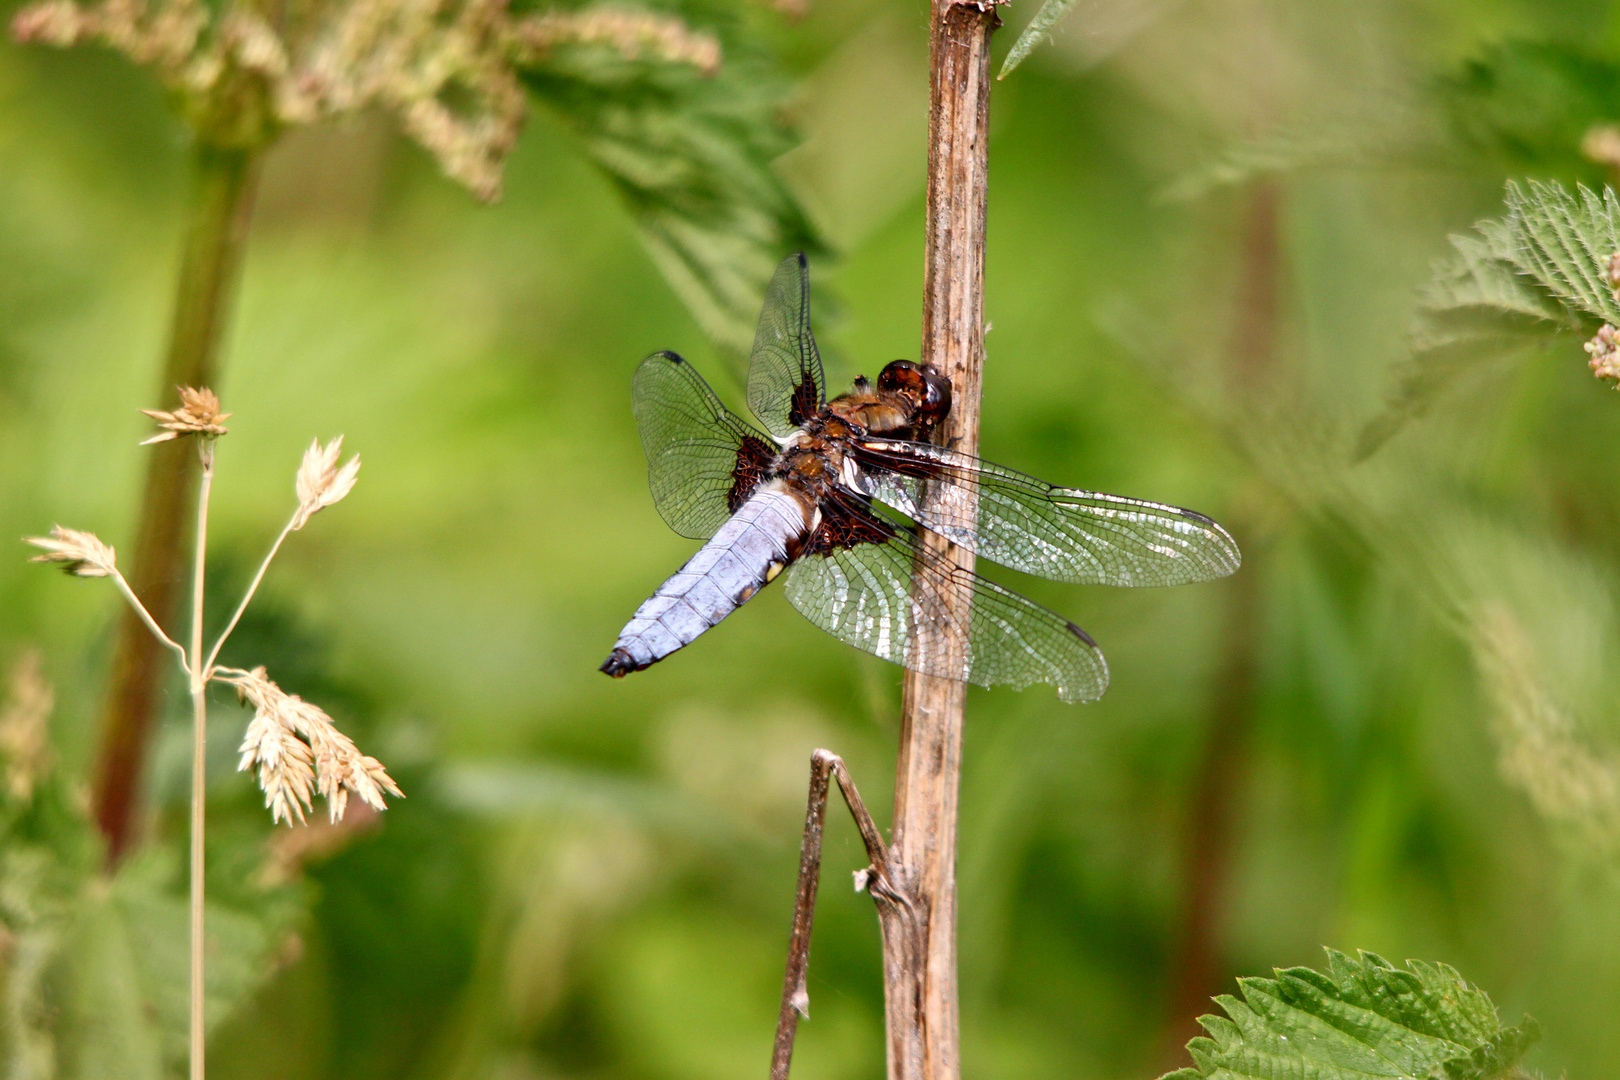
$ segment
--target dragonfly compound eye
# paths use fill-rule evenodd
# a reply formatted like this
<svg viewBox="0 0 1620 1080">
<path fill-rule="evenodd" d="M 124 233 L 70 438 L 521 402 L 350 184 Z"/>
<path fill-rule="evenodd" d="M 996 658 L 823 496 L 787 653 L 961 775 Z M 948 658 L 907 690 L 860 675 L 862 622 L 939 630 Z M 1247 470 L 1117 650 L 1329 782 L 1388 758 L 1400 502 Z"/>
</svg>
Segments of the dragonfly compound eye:
<svg viewBox="0 0 1620 1080">
<path fill-rule="evenodd" d="M 941 419 L 949 412 L 952 402 L 951 384 L 949 378 L 940 372 L 930 364 L 926 364 L 917 369 L 923 385 L 920 407 L 921 415 L 931 422 L 936 422 Z"/>
</svg>

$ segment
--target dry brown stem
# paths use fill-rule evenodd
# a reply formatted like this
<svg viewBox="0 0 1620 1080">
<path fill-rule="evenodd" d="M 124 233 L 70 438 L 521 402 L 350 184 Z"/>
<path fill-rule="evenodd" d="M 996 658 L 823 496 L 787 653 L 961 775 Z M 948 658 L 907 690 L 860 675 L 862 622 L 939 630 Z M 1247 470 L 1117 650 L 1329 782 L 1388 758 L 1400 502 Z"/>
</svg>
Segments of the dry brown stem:
<svg viewBox="0 0 1620 1080">
<path fill-rule="evenodd" d="M 808 1018 L 809 1001 L 806 981 L 814 908 L 819 881 L 822 839 L 830 780 L 834 776 L 864 842 L 871 865 L 856 876 L 856 888 L 872 895 L 881 912 L 889 912 L 897 924 L 909 928 L 904 937 L 913 953 L 918 942 L 914 909 L 909 899 L 894 887 L 890 852 L 866 808 L 842 759 L 827 749 L 818 749 L 812 754 L 809 793 L 791 938 L 771 1070 L 771 1080 L 787 1080 L 799 1017 Z"/>
<path fill-rule="evenodd" d="M 893 912 L 880 912 L 884 941 L 889 1080 L 954 1080 L 959 1076 L 955 885 L 957 810 L 965 683 L 907 672 L 905 676 L 892 843 L 896 888 L 914 901 L 915 930 Z M 937 434 L 940 442 L 972 454 L 977 451 L 983 356 L 983 301 L 990 38 L 998 22 L 994 0 L 933 0 L 931 30 L 931 91 L 922 359 L 949 376 L 954 404 Z M 923 546 L 971 571 L 973 558 L 932 533 L 922 533 Z M 918 627 L 921 648 L 952 648 L 953 636 L 921 623 Z M 943 598 L 947 618 L 966 621 L 970 595 Z"/>
</svg>

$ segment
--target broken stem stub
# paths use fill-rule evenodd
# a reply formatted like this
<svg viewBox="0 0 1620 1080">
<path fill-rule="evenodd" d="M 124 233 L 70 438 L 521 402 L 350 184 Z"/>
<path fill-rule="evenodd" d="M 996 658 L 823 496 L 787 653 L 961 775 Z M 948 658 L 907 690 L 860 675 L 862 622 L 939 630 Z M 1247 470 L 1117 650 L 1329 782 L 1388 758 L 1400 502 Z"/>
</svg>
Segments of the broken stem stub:
<svg viewBox="0 0 1620 1080">
<path fill-rule="evenodd" d="M 818 748 L 812 756 L 809 791 L 797 889 L 781 1007 L 772 1060 L 771 1080 L 787 1080 L 799 1017 L 808 1017 L 807 969 L 814 907 L 819 880 L 826 807 L 831 780 L 835 778 L 865 845 L 870 865 L 856 874 L 856 887 L 871 894 L 883 919 L 886 939 L 892 923 L 903 934 L 911 933 L 914 925 L 910 900 L 894 886 L 889 850 L 862 800 L 842 758 L 830 751 Z"/>
</svg>

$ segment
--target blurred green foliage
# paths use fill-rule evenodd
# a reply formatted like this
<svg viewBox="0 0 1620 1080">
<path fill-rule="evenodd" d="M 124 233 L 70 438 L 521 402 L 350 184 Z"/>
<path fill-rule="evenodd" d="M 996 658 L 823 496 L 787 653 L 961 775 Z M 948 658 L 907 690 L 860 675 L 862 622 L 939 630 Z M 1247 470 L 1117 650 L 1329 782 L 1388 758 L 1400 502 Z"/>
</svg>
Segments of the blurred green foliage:
<svg viewBox="0 0 1620 1080">
<path fill-rule="evenodd" d="M 1189 903 L 1214 904 L 1218 966 L 1227 976 L 1317 960 L 1320 946 L 1442 958 L 1548 1032 L 1526 1061 L 1548 1075 L 1605 1076 L 1620 1066 L 1620 824 L 1615 675 L 1620 398 L 1591 378 L 1575 335 L 1470 368 L 1360 465 L 1355 442 L 1399 379 L 1416 297 L 1451 234 L 1500 213 L 1504 179 L 1604 180 L 1568 141 L 1605 110 L 1620 21 L 1604 1 L 1087 2 L 994 93 L 984 454 L 1051 480 L 1191 505 L 1231 525 L 1249 558 L 1238 581 L 1150 593 L 1011 582 L 1086 627 L 1108 652 L 1115 685 L 1098 706 L 1067 708 L 1043 692 L 970 694 L 960 865 L 964 1070 L 970 1077 L 1145 1076 L 1185 1063 L 1170 1006 Z M 649 259 L 621 199 L 563 113 L 537 112 L 509 165 L 503 203 L 480 208 L 375 118 L 290 134 L 269 161 L 221 386 L 233 433 L 220 444 L 213 560 L 240 582 L 285 515 L 299 453 L 312 434 L 343 434 L 367 464 L 355 493 L 282 555 L 233 647 L 324 707 L 396 776 L 409 797 L 298 879 L 307 913 L 274 935 L 271 978 L 212 1037 L 214 1076 L 732 1079 L 765 1069 L 784 955 L 810 750 L 826 745 L 845 757 L 880 822 L 893 761 L 900 672 L 815 632 L 772 590 L 670 661 L 618 683 L 595 671 L 626 615 L 692 550 L 653 511 L 627 401 L 630 372 L 654 348 L 674 348 L 717 373 L 719 353 Z M 127 549 L 175 257 L 184 149 L 158 89 L 116 56 L 0 47 L 0 535 L 28 536 L 60 521 Z M 805 136 L 774 174 L 839 254 L 815 262 L 817 324 L 834 385 L 918 349 L 926 67 L 923 8 L 823 0 L 797 23 L 739 6 L 736 31 L 800 81 L 788 114 Z M 26 565 L 22 545 L 0 565 L 0 663 L 37 645 L 57 695 L 52 732 L 65 815 L 87 770 L 116 597 Z M 829 888 L 820 906 L 796 1076 L 872 1080 L 883 1074 L 879 955 L 870 902 Z M 272 830 L 232 752 L 246 716 L 219 701 L 211 778 L 212 855 L 226 901 L 257 882 Z M 1349 149 L 1308 169 L 1261 169 L 1172 204 L 1156 196 L 1230 147 L 1268 132 L 1374 130 L 1403 153 Z M 147 796 L 152 905 L 176 888 L 161 857 L 183 835 L 186 737 L 179 686 Z M 1455 126 L 1482 63 L 1526 53 L 1591 59 L 1517 67 L 1486 98 L 1512 107 L 1515 157 Z M 1186 873 L 1197 789 L 1208 782 L 1229 819 L 1218 896 L 1195 896 Z M 857 837 L 832 826 L 824 881 L 862 865 Z M 1275 305 L 1254 304 L 1243 284 L 1265 267 L 1270 250 Z M 1241 587 L 1253 589 L 1253 632 L 1232 633 Z M 1211 738 L 1233 740 L 1227 766 L 1207 777 Z M 1269 349 L 1245 329 L 1249 306 L 1268 315 Z M 1233 699 L 1223 672 L 1247 665 L 1253 683 Z M 1217 704 L 1236 700 L 1245 723 L 1224 725 Z M 8 989 L 22 954 L 6 939 Z"/>
</svg>

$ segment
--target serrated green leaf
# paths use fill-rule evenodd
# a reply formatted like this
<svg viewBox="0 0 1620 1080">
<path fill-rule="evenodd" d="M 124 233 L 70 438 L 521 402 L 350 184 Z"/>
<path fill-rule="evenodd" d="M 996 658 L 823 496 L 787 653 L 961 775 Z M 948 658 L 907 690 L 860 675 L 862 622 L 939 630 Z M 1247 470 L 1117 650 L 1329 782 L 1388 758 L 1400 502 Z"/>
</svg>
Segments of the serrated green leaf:
<svg viewBox="0 0 1620 1080">
<path fill-rule="evenodd" d="M 1509 256 L 1518 271 L 1532 279 L 1537 286 L 1593 318 L 1610 323 L 1620 323 L 1620 306 L 1607 279 L 1606 267 L 1610 257 L 1620 250 L 1620 203 L 1611 189 L 1606 188 L 1602 197 L 1580 184 L 1573 195 L 1559 185 L 1531 181 L 1527 190 L 1510 181 L 1506 199 L 1509 212 L 1505 224 L 1505 240 L 1512 245 Z"/>
<path fill-rule="evenodd" d="M 1024 59 L 1046 38 L 1053 28 L 1076 4 L 1078 0 L 1045 0 L 1042 6 L 1014 43 L 997 75 L 998 80 L 1004 78 L 1019 66 Z"/>
<path fill-rule="evenodd" d="M 1199 1018 L 1209 1035 L 1188 1042 L 1195 1067 L 1166 1075 L 1163 1080 L 1360 1080 L 1375 1076 L 1391 1080 L 1495 1080 L 1510 1076 L 1540 1031 L 1528 1017 L 1518 1027 L 1503 1027 L 1489 998 L 1445 965 L 1409 961 L 1407 969 L 1396 968 L 1377 955 L 1363 952 L 1357 960 L 1328 949 L 1328 972 L 1297 968 L 1276 971 L 1274 977 L 1239 979 L 1242 999 L 1225 996 L 1215 999 L 1227 1015 Z"/>
<path fill-rule="evenodd" d="M 158 1034 L 168 1061 L 185 1061 L 189 1026 L 190 976 L 189 906 L 186 896 L 177 890 L 176 858 L 163 849 L 149 849 L 122 868 L 112 884 L 112 899 L 125 925 L 144 996 L 146 1016 Z M 207 950 L 204 990 L 205 1025 L 211 1032 L 258 989 L 274 970 L 272 955 L 294 910 L 267 900 L 251 911 L 209 901 L 204 909 Z"/>
<path fill-rule="evenodd" d="M 140 974 L 137 952 L 130 939 L 130 927 L 107 883 L 92 881 L 76 910 L 62 966 L 66 993 L 59 1039 L 64 1074 L 91 1080 L 126 1078 L 130 1080 L 159 1080 L 163 1075 L 162 1038 L 149 1016 L 150 1004 Z"/>
<path fill-rule="evenodd" d="M 1486 362 L 1569 330 L 1589 333 L 1596 322 L 1620 323 L 1620 304 L 1607 280 L 1607 262 L 1620 248 L 1620 201 L 1607 187 L 1601 196 L 1579 184 L 1573 193 L 1557 185 L 1531 181 L 1526 188 L 1510 181 L 1505 192 L 1506 217 L 1478 223 L 1473 234 L 1451 236 L 1452 255 L 1436 264 L 1432 279 L 1423 292 L 1409 339 L 1412 355 L 1386 400 L 1386 409 L 1362 431 L 1357 455 L 1367 457 L 1406 422 L 1426 410 L 1455 379 Z"/>
<path fill-rule="evenodd" d="M 619 189 L 656 264 L 707 333 L 721 344 L 746 354 L 766 282 L 785 252 L 823 248 L 806 215 L 773 169 L 772 162 L 794 144 L 794 135 L 780 120 L 787 86 L 761 57 L 728 54 L 718 73 L 706 74 L 689 65 L 648 58 L 629 59 L 605 44 L 580 43 L 556 47 L 524 70 L 524 79 L 535 96 L 550 105 L 579 139 L 583 150 Z"/>
<path fill-rule="evenodd" d="M 185 1065 L 189 1019 L 189 919 L 179 851 L 165 844 L 148 847 L 110 879 L 104 874 L 92 821 L 56 806 L 69 794 L 53 782 L 37 798 L 28 819 L 0 833 L 0 932 L 10 940 L 0 966 L 0 1074 L 20 1080 L 54 1080 L 58 1076 L 159 1080 Z M 208 951 L 204 1013 L 211 1029 L 249 999 L 275 970 L 275 953 L 304 909 L 308 896 L 296 887 L 266 891 L 248 881 L 222 881 L 213 891 L 232 895 L 230 903 L 209 901 L 206 912 Z M 240 868 L 250 875 L 258 860 Z"/>
</svg>

